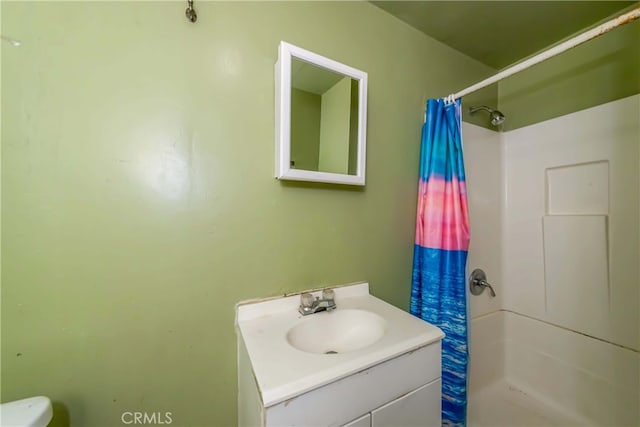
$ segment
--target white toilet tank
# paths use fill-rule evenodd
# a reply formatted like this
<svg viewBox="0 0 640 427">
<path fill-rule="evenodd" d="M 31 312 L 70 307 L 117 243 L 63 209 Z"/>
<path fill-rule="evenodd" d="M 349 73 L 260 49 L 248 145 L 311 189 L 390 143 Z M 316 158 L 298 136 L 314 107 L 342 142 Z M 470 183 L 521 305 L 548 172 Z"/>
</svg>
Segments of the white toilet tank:
<svg viewBox="0 0 640 427">
<path fill-rule="evenodd" d="M 38 396 L 0 404 L 0 426 L 5 427 L 46 427 L 52 418 L 52 408 L 50 399 L 43 396 Z"/>
</svg>

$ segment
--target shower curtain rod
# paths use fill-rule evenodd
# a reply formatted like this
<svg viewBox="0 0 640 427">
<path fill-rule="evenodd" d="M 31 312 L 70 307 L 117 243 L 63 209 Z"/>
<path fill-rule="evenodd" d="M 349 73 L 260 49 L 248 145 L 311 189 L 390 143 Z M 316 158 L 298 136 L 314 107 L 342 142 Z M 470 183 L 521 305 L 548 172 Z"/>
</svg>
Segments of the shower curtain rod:
<svg viewBox="0 0 640 427">
<path fill-rule="evenodd" d="M 640 6 L 613 19 L 581 34 L 524 61 L 502 71 L 493 76 L 481 81 L 450 96 L 454 99 L 458 99 L 464 96 L 497 82 L 505 78 L 546 60 L 579 45 L 606 33 L 619 26 L 632 22 L 640 17 Z"/>
</svg>

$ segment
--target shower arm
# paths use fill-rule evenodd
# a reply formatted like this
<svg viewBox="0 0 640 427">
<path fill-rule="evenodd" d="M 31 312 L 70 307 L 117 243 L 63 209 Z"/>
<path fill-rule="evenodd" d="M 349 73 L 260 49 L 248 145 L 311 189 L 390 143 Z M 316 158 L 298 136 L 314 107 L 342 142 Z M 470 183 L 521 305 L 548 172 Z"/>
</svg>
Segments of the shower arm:
<svg viewBox="0 0 640 427">
<path fill-rule="evenodd" d="M 504 114 L 496 109 L 491 108 L 486 106 L 479 106 L 475 107 L 470 107 L 468 111 L 470 115 L 474 115 L 476 112 L 481 110 L 486 111 L 489 113 L 491 124 L 494 126 L 498 126 L 502 124 L 505 120 Z"/>
<path fill-rule="evenodd" d="M 469 113 L 472 115 L 479 111 L 483 110 L 493 114 L 494 110 L 486 106 L 478 106 L 476 107 L 470 107 L 469 109 Z"/>
</svg>

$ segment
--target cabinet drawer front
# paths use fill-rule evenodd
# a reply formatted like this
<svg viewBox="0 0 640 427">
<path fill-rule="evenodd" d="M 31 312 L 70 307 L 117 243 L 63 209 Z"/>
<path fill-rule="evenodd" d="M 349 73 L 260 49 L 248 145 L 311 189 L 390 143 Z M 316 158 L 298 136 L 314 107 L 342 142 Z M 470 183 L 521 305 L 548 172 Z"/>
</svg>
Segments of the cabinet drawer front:
<svg viewBox="0 0 640 427">
<path fill-rule="evenodd" d="M 408 427 L 441 427 L 441 380 L 438 379 L 391 402 L 373 411 L 371 423 L 371 427 L 395 427 L 399 426 Z"/>
<path fill-rule="evenodd" d="M 317 426 L 342 425 L 359 417 L 440 377 L 441 373 L 441 350 L 440 341 L 410 352 L 329 384 L 276 405 L 266 408 L 266 426 Z"/>
</svg>

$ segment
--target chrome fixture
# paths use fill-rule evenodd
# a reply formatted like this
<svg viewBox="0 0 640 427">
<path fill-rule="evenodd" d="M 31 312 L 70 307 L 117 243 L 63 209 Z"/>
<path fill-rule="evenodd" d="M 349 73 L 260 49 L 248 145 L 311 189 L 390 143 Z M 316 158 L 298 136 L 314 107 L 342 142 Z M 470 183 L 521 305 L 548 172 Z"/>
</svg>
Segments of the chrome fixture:
<svg viewBox="0 0 640 427">
<path fill-rule="evenodd" d="M 472 116 L 478 111 L 482 110 L 486 111 L 490 113 L 491 124 L 494 126 L 498 126 L 504 123 L 505 119 L 504 114 L 497 110 L 490 108 L 486 106 L 480 106 L 476 107 L 469 107 L 469 112 Z"/>
<path fill-rule="evenodd" d="M 190 22 L 195 23 L 197 20 L 197 15 L 195 10 L 193 6 L 193 0 L 187 0 L 188 6 L 186 10 L 185 11 L 185 15 Z"/>
<path fill-rule="evenodd" d="M 301 294 L 301 303 L 299 307 L 299 312 L 303 315 L 307 315 L 323 311 L 329 311 L 336 308 L 334 293 L 333 289 L 324 289 L 322 292 L 322 298 L 315 297 L 310 293 L 305 293 Z"/>
<path fill-rule="evenodd" d="M 469 280 L 469 284 L 470 292 L 474 295 L 480 295 L 488 287 L 491 297 L 495 297 L 496 294 L 491 284 L 486 281 L 486 276 L 485 272 L 481 269 L 475 269 L 471 274 Z"/>
</svg>

